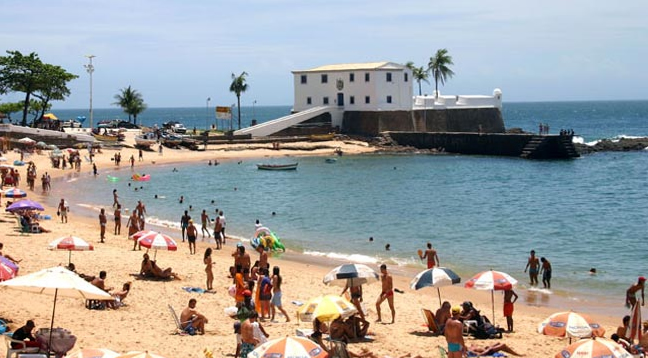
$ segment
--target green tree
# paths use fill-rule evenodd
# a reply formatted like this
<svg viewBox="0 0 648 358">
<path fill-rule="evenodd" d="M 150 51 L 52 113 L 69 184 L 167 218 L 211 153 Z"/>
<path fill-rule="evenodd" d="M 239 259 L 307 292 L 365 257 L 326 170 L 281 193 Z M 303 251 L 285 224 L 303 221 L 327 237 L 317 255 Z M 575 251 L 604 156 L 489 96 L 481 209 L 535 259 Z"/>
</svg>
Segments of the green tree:
<svg viewBox="0 0 648 358">
<path fill-rule="evenodd" d="M 229 89 L 231 92 L 235 93 L 237 97 L 238 117 L 238 128 L 241 129 L 241 118 L 240 99 L 241 93 L 243 93 L 247 90 L 249 86 L 246 82 L 246 78 L 248 75 L 244 70 L 238 77 L 232 72 L 232 82 Z"/>
<path fill-rule="evenodd" d="M 67 72 L 61 67 L 49 64 L 44 64 L 41 78 L 42 84 L 32 95 L 40 100 L 41 113 L 35 117 L 38 119 L 42 118 L 45 112 L 51 108 L 50 102 L 54 100 L 64 100 L 70 93 L 67 83 L 72 80 L 78 78 L 78 76 Z"/>
<path fill-rule="evenodd" d="M 449 66 L 454 65 L 452 58 L 448 53 L 448 49 L 439 49 L 433 57 L 431 57 L 428 66 L 428 71 L 431 72 L 435 82 L 435 95 L 438 99 L 438 84 L 440 81 L 443 86 L 447 79 L 452 77 L 454 73 Z"/>
<path fill-rule="evenodd" d="M 419 96 L 422 95 L 422 91 L 421 82 L 425 82 L 429 84 L 428 77 L 429 79 L 429 71 L 425 69 L 421 66 L 422 67 L 416 67 L 412 61 L 408 61 L 410 62 L 407 62 L 406 67 L 410 69 L 412 71 L 412 75 L 413 79 L 417 81 L 419 90 Z"/>
<path fill-rule="evenodd" d="M 132 89 L 130 85 L 128 87 L 120 90 L 120 93 L 115 95 L 114 98 L 117 101 L 112 104 L 121 107 L 126 114 L 128 114 L 128 118 L 129 122 L 133 119 L 133 123 L 136 124 L 137 116 L 145 110 L 147 106 L 144 102 L 141 94 L 136 90 Z"/>
<path fill-rule="evenodd" d="M 21 111 L 23 107 L 23 104 L 19 102 L 9 103 L 1 103 L 0 106 L 0 113 L 5 114 L 7 119 L 11 122 L 11 114 L 14 113 Z"/>
</svg>

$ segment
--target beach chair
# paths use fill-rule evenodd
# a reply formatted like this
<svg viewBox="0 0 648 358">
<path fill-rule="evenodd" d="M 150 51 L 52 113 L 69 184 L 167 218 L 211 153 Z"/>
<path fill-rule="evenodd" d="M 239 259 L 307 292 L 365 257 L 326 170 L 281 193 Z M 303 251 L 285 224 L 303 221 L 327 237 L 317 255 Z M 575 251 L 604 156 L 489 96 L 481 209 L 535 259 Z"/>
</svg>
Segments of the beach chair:
<svg viewBox="0 0 648 358">
<path fill-rule="evenodd" d="M 10 335 L 4 335 L 7 348 L 6 358 L 18 357 L 23 354 L 36 353 L 39 351 L 39 347 L 27 347 L 25 341 L 16 340 L 12 339 Z M 18 348 L 13 348 L 12 343 L 19 346 Z"/>
<path fill-rule="evenodd" d="M 187 334 L 186 330 L 183 328 L 183 324 L 178 317 L 173 307 L 169 304 L 168 307 L 169 310 L 176 326 L 176 328 L 174 332 L 174 334 L 179 334 L 183 335 Z M 190 323 L 192 321 L 186 321 L 188 322 L 184 322 L 184 324 Z"/>
<path fill-rule="evenodd" d="M 429 331 L 434 333 L 435 334 L 440 334 L 440 331 L 436 323 L 436 321 L 434 315 L 430 310 L 422 308 L 421 312 L 425 320 L 425 323 L 428 328 Z"/>
</svg>

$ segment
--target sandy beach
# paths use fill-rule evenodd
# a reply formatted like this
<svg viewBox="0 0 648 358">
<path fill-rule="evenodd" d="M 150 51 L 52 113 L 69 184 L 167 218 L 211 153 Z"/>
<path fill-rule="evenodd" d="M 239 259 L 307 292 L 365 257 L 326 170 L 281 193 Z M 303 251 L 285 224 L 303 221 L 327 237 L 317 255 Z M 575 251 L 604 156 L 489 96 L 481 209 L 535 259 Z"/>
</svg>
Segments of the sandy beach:
<svg viewBox="0 0 648 358">
<path fill-rule="evenodd" d="M 186 292 L 182 287 L 205 287 L 205 275 L 202 257 L 205 249 L 213 246 L 198 239 L 196 255 L 190 255 L 178 232 L 176 236 L 180 246 L 177 252 L 157 252 L 159 267 L 171 267 L 182 276 L 182 280 L 166 281 L 141 280 L 134 276 L 139 270 L 143 251 L 132 251 L 132 242 L 127 239 L 124 214 L 121 235 L 112 235 L 112 217 L 108 221 L 106 243 L 99 243 L 99 222 L 77 212 L 79 208 L 73 207 L 67 224 L 59 223 L 55 208 L 48 207 L 44 213 L 54 217 L 41 223 L 52 233 L 20 235 L 15 219 L 8 213 L 0 213 L 0 230 L 5 253 L 22 260 L 19 274 L 24 275 L 45 268 L 67 263 L 68 252 L 46 250 L 47 244 L 54 239 L 71 234 L 84 238 L 96 247 L 92 252 L 72 252 L 72 259 L 78 272 L 97 276 L 100 270 L 108 271 L 107 286 L 118 287 L 129 280 L 134 283 L 124 306 L 116 310 L 87 310 L 82 300 L 62 298 L 58 300 L 54 326 L 69 329 L 78 339 L 75 347 L 104 347 L 120 352 L 147 350 L 168 357 L 204 357 L 203 350 L 209 347 L 216 357 L 234 356 L 235 338 L 232 327 L 234 320 L 224 314 L 224 309 L 235 304 L 227 292 L 232 280 L 227 277 L 235 244 L 229 239 L 224 249 L 214 251 L 215 292 L 199 294 Z M 349 350 L 356 352 L 366 348 L 380 355 L 398 356 L 408 353 L 425 357 L 439 357 L 437 346 L 445 346 L 445 339 L 428 334 L 420 310 L 425 307 L 435 312 L 439 305 L 435 290 L 427 288 L 417 291 L 409 289 L 410 277 L 394 276 L 394 286 L 405 292 L 395 294 L 396 322 L 392 324 L 374 323 L 376 316 L 374 303 L 381 290 L 380 283 L 364 286 L 364 303 L 368 309 L 373 341 L 349 344 Z M 136 168 L 166 163 L 272 157 L 330 155 L 338 146 L 348 155 L 372 152 L 372 148 L 362 142 L 346 141 L 283 144 L 280 150 L 273 150 L 271 144 L 211 146 L 204 152 L 165 148 L 162 156 L 155 152 L 144 152 L 145 161 L 135 163 Z M 268 322 L 262 323 L 271 338 L 294 335 L 297 328 L 311 328 L 311 323 L 296 321 L 294 300 L 304 302 L 318 294 L 340 294 L 340 287 L 323 285 L 321 278 L 339 262 L 309 262 L 310 258 L 288 259 L 291 255 L 270 256 L 270 264 L 280 266 L 284 278 L 283 291 L 284 308 L 291 316 L 291 322 L 286 324 L 281 316 L 276 323 Z M 538 323 L 557 310 L 517 301 L 515 309 L 515 333 L 505 334 L 502 340 L 476 340 L 468 337 L 466 344 L 484 346 L 503 341 L 517 351 L 531 357 L 551 357 L 568 345 L 568 339 L 544 336 L 536 332 Z M 5 303 L 0 310 L 0 318 L 11 320 L 12 330 L 22 326 L 27 319 L 34 319 L 37 327 L 49 327 L 52 310 L 53 297 L 2 290 L 1 294 Z M 175 326 L 167 306 L 172 305 L 179 314 L 191 297 L 198 300 L 197 309 L 209 318 L 205 336 L 174 336 Z M 469 290 L 462 287 L 451 287 L 442 289 L 443 299 L 457 305 L 468 299 L 486 315 L 491 316 L 491 292 Z M 70 174 L 70 170 L 53 169 L 46 154 L 30 156 L 38 168 L 38 177 L 47 170 L 53 178 Z M 94 157 L 99 169 L 114 165 L 111 160 L 116 150 L 104 149 Z M 621 317 L 595 316 L 606 329 L 606 337 L 615 332 Z M 496 325 L 507 326 L 502 314 L 502 293 L 495 292 Z M 25 167 L 21 167 L 22 189 L 26 190 L 30 199 L 41 200 L 40 182 L 33 193 L 24 185 Z M 131 155 L 138 157 L 137 149 L 125 148 L 121 150 L 122 166 L 127 166 Z M 389 321 L 389 310 L 385 302 L 383 306 L 383 321 Z M 20 157 L 17 152 L 4 154 L 12 162 Z M 83 162 L 83 173 L 91 172 L 91 166 Z M 48 194 L 57 199 L 57 186 Z M 109 212 L 111 201 L 104 205 Z M 259 254 L 251 252 L 253 261 Z M 73 185 L 60 182 L 56 185 Z M 318 147 L 309 151 L 308 146 Z"/>
</svg>

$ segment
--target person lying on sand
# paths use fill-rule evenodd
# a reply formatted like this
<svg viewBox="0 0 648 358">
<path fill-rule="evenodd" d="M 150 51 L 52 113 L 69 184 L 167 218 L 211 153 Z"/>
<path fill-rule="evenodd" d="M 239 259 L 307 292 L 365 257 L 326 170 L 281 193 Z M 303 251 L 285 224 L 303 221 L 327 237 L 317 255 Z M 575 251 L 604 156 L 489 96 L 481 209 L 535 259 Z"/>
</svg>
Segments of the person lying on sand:
<svg viewBox="0 0 648 358">
<path fill-rule="evenodd" d="M 170 267 L 163 270 L 158 266 L 155 261 L 151 260 L 150 259 L 149 255 L 145 253 L 143 256 L 143 260 L 141 266 L 140 275 L 147 277 L 151 277 L 167 279 L 169 278 L 180 279 L 179 275 L 176 273 L 174 273 Z"/>
<path fill-rule="evenodd" d="M 482 356 L 490 356 L 497 352 L 505 352 L 515 356 L 524 356 L 516 352 L 504 343 L 496 343 L 489 346 L 481 347 L 474 345 L 472 345 L 466 349 L 469 355 Z"/>
</svg>

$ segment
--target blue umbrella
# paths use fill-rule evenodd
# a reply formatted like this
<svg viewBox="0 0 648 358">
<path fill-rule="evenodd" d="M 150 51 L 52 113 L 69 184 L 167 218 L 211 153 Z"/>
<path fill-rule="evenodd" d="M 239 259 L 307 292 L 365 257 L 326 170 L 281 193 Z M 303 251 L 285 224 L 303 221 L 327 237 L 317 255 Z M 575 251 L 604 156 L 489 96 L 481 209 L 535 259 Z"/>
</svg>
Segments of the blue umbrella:
<svg viewBox="0 0 648 358">
<path fill-rule="evenodd" d="M 440 291 L 439 287 L 448 286 L 462 282 L 461 279 L 456 273 L 450 269 L 442 267 L 436 267 L 434 268 L 428 269 L 421 272 L 410 282 L 410 287 L 417 290 L 426 287 L 436 287 L 438 292 L 440 306 L 441 302 Z"/>
<path fill-rule="evenodd" d="M 11 212 L 25 210 L 36 210 L 43 211 L 44 207 L 40 204 L 37 202 L 30 200 L 21 200 L 10 205 L 6 210 L 6 211 Z"/>
<path fill-rule="evenodd" d="M 8 189 L 7 189 L 2 192 L 5 197 L 10 198 L 23 198 L 27 196 L 26 192 L 16 187 Z"/>
</svg>

